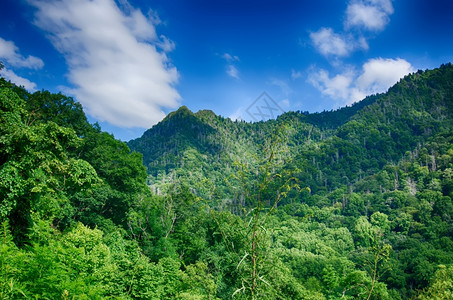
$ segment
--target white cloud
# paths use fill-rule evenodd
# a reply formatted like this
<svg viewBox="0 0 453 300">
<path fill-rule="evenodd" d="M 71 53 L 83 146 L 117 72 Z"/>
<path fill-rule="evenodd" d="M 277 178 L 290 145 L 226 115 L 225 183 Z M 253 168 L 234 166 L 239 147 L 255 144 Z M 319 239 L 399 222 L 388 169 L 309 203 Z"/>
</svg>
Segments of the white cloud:
<svg viewBox="0 0 453 300">
<path fill-rule="evenodd" d="M 291 79 L 293 79 L 294 80 L 299 78 L 302 77 L 302 73 L 299 71 L 295 71 L 293 68 L 291 71 Z"/>
<path fill-rule="evenodd" d="M 369 46 L 363 31 L 352 30 L 353 29 L 365 29 L 364 31 L 379 31 L 383 30 L 390 20 L 389 16 L 394 12 L 391 0 L 350 0 L 345 13 L 344 32 L 340 33 L 335 33 L 332 28 L 322 28 L 315 32 L 310 33 L 311 40 L 318 52 L 325 56 L 329 56 L 344 57 L 350 55 L 353 51 L 362 50 L 368 50 Z"/>
<path fill-rule="evenodd" d="M 16 74 L 10 67 L 15 68 L 26 68 L 35 70 L 39 70 L 44 66 L 44 62 L 40 58 L 33 56 L 24 57 L 24 56 L 20 54 L 19 49 L 12 41 L 8 41 L 4 39 L 0 38 L 0 60 L 4 62 L 5 66 L 4 70 L 0 70 L 0 72 L 3 77 L 19 86 L 22 86 L 29 91 L 32 92 L 36 91 L 36 83 L 32 82 L 31 81 Z"/>
<path fill-rule="evenodd" d="M 310 35 L 312 42 L 319 52 L 325 56 L 333 55 L 338 56 L 347 56 L 350 52 L 352 50 L 351 46 L 343 36 L 335 33 L 333 31 L 331 28 L 322 28 L 316 32 L 312 32 Z"/>
<path fill-rule="evenodd" d="M 224 53 L 222 56 L 222 58 L 226 60 L 226 61 L 231 63 L 232 62 L 239 61 L 239 57 L 238 56 L 234 56 L 228 53 Z"/>
<path fill-rule="evenodd" d="M 161 35 L 160 38 L 161 38 L 161 42 L 157 43 L 158 47 L 163 51 L 167 53 L 173 51 L 175 48 L 175 44 L 174 42 L 163 35 Z"/>
<path fill-rule="evenodd" d="M 391 0 L 352 0 L 348 5 L 346 13 L 346 18 L 345 25 L 347 28 L 354 27 L 363 27 L 368 30 L 377 31 L 381 30 L 385 28 L 389 21 L 389 16 L 394 12 Z"/>
<path fill-rule="evenodd" d="M 410 63 L 403 59 L 388 59 L 379 58 L 375 59 L 371 59 L 363 65 L 360 74 L 352 69 L 346 71 L 342 73 L 331 76 L 328 71 L 322 69 L 314 72 L 310 75 L 308 82 L 320 90 L 322 94 L 340 102 L 339 105 L 347 105 L 361 100 L 368 95 L 385 92 L 402 77 L 414 71 Z"/>
<path fill-rule="evenodd" d="M 32 92 L 36 91 L 36 87 L 37 87 L 36 83 L 32 82 L 29 80 L 25 78 L 18 76 L 14 71 L 4 68 L 6 69 L 1 70 L 0 73 L 3 77 L 12 82 L 18 86 L 23 86 L 27 91 Z"/>
<path fill-rule="evenodd" d="M 25 57 L 20 54 L 17 46 L 11 41 L 7 41 L 1 38 L 0 39 L 0 59 L 4 59 L 6 63 L 14 67 L 20 67 L 33 69 L 37 70 L 42 68 L 44 65 L 43 61 L 39 58 L 32 56 Z"/>
<path fill-rule="evenodd" d="M 226 73 L 231 77 L 236 78 L 234 79 L 239 79 L 239 72 L 237 68 L 233 65 L 228 65 L 227 68 Z"/>
<path fill-rule="evenodd" d="M 228 53 L 224 53 L 224 54 L 220 56 L 228 63 L 226 67 L 226 73 L 231 77 L 236 79 L 240 79 L 239 75 L 239 71 L 235 65 L 235 62 L 239 62 L 240 60 L 238 56 L 232 55 Z"/>
<path fill-rule="evenodd" d="M 365 38 L 363 37 L 354 37 L 349 34 L 339 34 L 334 32 L 332 28 L 322 28 L 316 32 L 312 32 L 310 35 L 311 40 L 318 52 L 325 56 L 331 56 L 344 57 L 350 55 L 354 51 L 361 49 L 368 50 L 369 46 Z"/>
<path fill-rule="evenodd" d="M 101 121 L 106 121 L 119 127 L 139 127 L 148 128 L 159 121 L 164 117 L 163 107 L 175 108 L 179 105 L 180 95 L 174 87 L 178 80 L 178 73 L 175 67 L 171 66 L 164 52 L 174 49 L 174 44 L 165 37 L 158 39 L 154 25 L 157 20 L 151 16 L 145 16 L 140 10 L 132 8 L 127 1 L 121 0 L 121 10 L 113 0 L 63 0 L 59 1 L 27 0 L 30 4 L 37 8 L 35 16 L 35 24 L 47 32 L 49 38 L 57 50 L 63 54 L 69 67 L 68 79 L 75 87 L 71 90 L 90 115 Z M 164 53 L 159 52 L 156 47 L 163 49 Z"/>
<path fill-rule="evenodd" d="M 356 84 L 359 89 L 368 91 L 366 93 L 377 93 L 386 91 L 389 87 L 397 82 L 401 78 L 410 73 L 415 71 L 410 63 L 403 59 L 388 59 L 378 58 L 376 59 L 371 59 L 363 65 L 363 73 L 358 78 Z"/>
<path fill-rule="evenodd" d="M 338 74 L 332 77 L 331 78 L 328 71 L 322 69 L 312 74 L 309 78 L 308 81 L 319 90 L 320 90 L 322 94 L 336 100 L 341 100 L 347 102 L 354 102 L 360 99 L 351 99 L 354 92 L 352 86 L 354 78 L 354 71 L 347 71 L 341 74 Z"/>
</svg>

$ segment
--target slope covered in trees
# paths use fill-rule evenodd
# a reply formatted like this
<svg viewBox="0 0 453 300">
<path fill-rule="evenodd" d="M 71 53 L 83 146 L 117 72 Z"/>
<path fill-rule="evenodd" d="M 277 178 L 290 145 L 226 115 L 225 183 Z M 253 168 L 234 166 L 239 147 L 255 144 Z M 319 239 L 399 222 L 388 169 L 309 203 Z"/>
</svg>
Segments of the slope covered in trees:
<svg viewBox="0 0 453 300">
<path fill-rule="evenodd" d="M 217 116 L 211 111 L 192 112 L 183 106 L 127 145 L 88 122 L 80 105 L 68 96 L 43 91 L 32 94 L 0 78 L 0 298 L 6 299 L 333 299 L 448 299 L 452 294 L 451 273 L 453 266 L 453 131 L 452 120 L 453 98 L 453 66 L 449 64 L 437 69 L 408 75 L 386 93 L 369 97 L 361 102 L 339 110 L 313 114 L 289 111 L 275 120 L 254 123 L 236 122 Z"/>
<path fill-rule="evenodd" d="M 162 122 L 145 132 L 141 138 L 128 142 L 130 148 L 144 154 L 144 164 L 147 166 L 151 184 L 178 180 L 190 182 L 191 187 L 196 184 L 189 179 L 205 177 L 215 182 L 218 177 L 227 178 L 231 173 L 231 166 L 234 161 L 246 159 L 249 164 L 254 162 L 253 156 L 262 155 L 262 146 L 271 136 L 276 127 L 287 126 L 288 142 L 284 145 L 290 153 L 292 164 L 301 169 L 298 175 L 301 180 L 314 191 L 321 190 L 329 191 L 342 185 L 351 185 L 359 180 L 380 170 L 388 163 L 395 164 L 409 151 L 426 142 L 427 138 L 451 127 L 453 105 L 451 99 L 453 76 L 450 64 L 437 69 L 425 72 L 421 71 L 407 76 L 384 94 L 369 97 L 359 103 L 335 111 L 311 114 L 296 112 L 289 112 L 282 115 L 276 120 L 254 123 L 236 122 L 216 116 L 212 112 L 202 111 L 194 114 L 184 107 L 171 114 Z M 231 197 L 228 192 L 221 196 L 225 198 Z M 184 172 L 191 169 L 190 175 Z"/>
</svg>

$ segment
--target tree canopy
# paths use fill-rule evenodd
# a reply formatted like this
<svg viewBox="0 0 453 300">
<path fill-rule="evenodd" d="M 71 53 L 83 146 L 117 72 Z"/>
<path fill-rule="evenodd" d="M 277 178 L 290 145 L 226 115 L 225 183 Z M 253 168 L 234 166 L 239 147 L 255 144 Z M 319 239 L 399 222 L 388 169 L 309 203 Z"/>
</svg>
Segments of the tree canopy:
<svg viewBox="0 0 453 300">
<path fill-rule="evenodd" d="M 191 112 L 185 106 L 170 114 L 161 122 L 145 132 L 141 138 L 125 143 L 102 131 L 98 124 L 89 124 L 81 105 L 71 97 L 46 91 L 31 93 L 0 78 L 0 299 L 387 299 L 450 299 L 452 290 L 453 246 L 453 65 L 447 64 L 437 69 L 410 74 L 384 94 L 370 96 L 357 104 L 334 111 L 317 113 L 289 112 L 267 122 L 247 123 L 223 118 L 210 111 Z"/>
</svg>

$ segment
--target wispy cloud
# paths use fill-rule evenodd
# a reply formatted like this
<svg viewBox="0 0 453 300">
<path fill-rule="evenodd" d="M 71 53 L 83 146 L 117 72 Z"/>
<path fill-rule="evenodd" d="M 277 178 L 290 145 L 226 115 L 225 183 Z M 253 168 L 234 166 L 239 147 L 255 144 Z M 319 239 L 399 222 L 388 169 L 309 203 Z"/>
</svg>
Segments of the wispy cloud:
<svg viewBox="0 0 453 300">
<path fill-rule="evenodd" d="M 288 96 L 292 91 L 291 87 L 288 84 L 285 80 L 283 80 L 275 78 L 271 78 L 269 83 L 272 85 L 279 87 L 282 93 L 286 96 Z"/>
<path fill-rule="evenodd" d="M 227 62 L 226 71 L 226 72 L 228 75 L 229 76 L 236 79 L 239 79 L 239 71 L 235 64 L 235 63 L 239 62 L 239 57 L 235 55 L 231 55 L 230 53 L 224 53 L 223 55 L 222 53 L 222 58 Z"/>
<path fill-rule="evenodd" d="M 234 62 L 239 61 L 239 57 L 238 56 L 234 56 L 228 53 L 224 53 L 222 56 L 226 61 L 232 63 L 230 62 Z"/>
<path fill-rule="evenodd" d="M 241 107 L 240 107 L 230 115 L 227 117 L 233 121 L 240 121 L 244 120 L 243 117 L 245 114 L 245 109 Z"/>
<path fill-rule="evenodd" d="M 36 83 L 32 82 L 29 80 L 18 75 L 13 71 L 5 68 L 6 69 L 1 70 L 0 73 L 3 77 L 12 82 L 18 86 L 22 86 L 27 90 L 31 92 L 32 92 L 36 91 L 36 87 L 37 87 Z"/>
<path fill-rule="evenodd" d="M 239 72 L 237 68 L 233 65 L 228 65 L 227 68 L 226 73 L 231 77 L 236 78 L 234 79 L 239 79 Z"/>
<path fill-rule="evenodd" d="M 282 107 L 284 109 L 289 109 L 290 107 L 290 100 L 288 99 L 284 99 L 282 100 L 278 103 L 280 107 Z"/>
<path fill-rule="evenodd" d="M 224 53 L 224 54 L 220 56 L 227 62 L 226 71 L 227 75 L 228 75 L 233 78 L 238 79 L 240 79 L 239 75 L 239 71 L 235 65 L 235 63 L 240 61 L 239 57 L 228 53 Z"/>
<path fill-rule="evenodd" d="M 14 67 L 27 68 L 33 69 L 37 70 L 42 68 L 44 66 L 44 62 L 40 58 L 33 56 L 24 57 L 20 54 L 17 46 L 11 41 L 7 41 L 1 38 L 0 39 L 0 58 L 5 60 L 8 64 Z"/>
<path fill-rule="evenodd" d="M 59 1 L 27 0 L 31 5 L 37 8 L 34 22 L 38 27 L 47 32 L 48 37 L 58 51 L 64 55 L 69 68 L 68 80 L 75 86 L 72 91 L 88 112 L 93 117 L 120 127 L 139 127 L 148 128 L 159 121 L 164 117 L 163 107 L 174 108 L 179 105 L 180 95 L 174 86 L 178 80 L 178 71 L 169 61 L 165 53 L 174 49 L 174 43 L 162 36 L 158 37 L 155 26 L 159 21 L 152 12 L 145 16 L 139 9 L 135 9 L 125 0 L 119 1 L 120 7 L 112 0 L 63 0 Z"/>
<path fill-rule="evenodd" d="M 323 69 L 315 71 L 309 76 L 308 81 L 325 95 L 333 99 L 337 100 L 339 105 L 346 105 L 361 100 L 368 95 L 384 92 L 394 84 L 401 78 L 415 70 L 410 63 L 403 59 L 389 59 L 379 58 L 368 60 L 362 67 L 362 69 L 359 73 L 352 68 L 350 68 L 342 73 L 331 76 L 328 71 Z"/>
<path fill-rule="evenodd" d="M 23 68 L 37 70 L 42 69 L 45 63 L 39 58 L 34 56 L 30 56 L 24 57 L 20 52 L 18 47 L 12 41 L 8 41 L 4 39 L 0 38 L 0 59 L 5 63 L 5 67 L 0 73 L 4 77 L 17 85 L 22 86 L 27 90 L 32 92 L 36 90 L 36 83 L 33 82 L 16 74 L 11 68 Z"/>
<path fill-rule="evenodd" d="M 173 51 L 175 48 L 176 47 L 174 42 L 166 37 L 167 36 L 161 35 L 160 37 L 161 41 L 157 43 L 157 46 L 163 51 L 168 53 L 169 52 Z"/>
<path fill-rule="evenodd" d="M 291 71 L 291 79 L 294 80 L 298 79 L 298 78 L 302 77 L 302 73 L 299 71 L 297 71 L 293 69 Z"/>
</svg>

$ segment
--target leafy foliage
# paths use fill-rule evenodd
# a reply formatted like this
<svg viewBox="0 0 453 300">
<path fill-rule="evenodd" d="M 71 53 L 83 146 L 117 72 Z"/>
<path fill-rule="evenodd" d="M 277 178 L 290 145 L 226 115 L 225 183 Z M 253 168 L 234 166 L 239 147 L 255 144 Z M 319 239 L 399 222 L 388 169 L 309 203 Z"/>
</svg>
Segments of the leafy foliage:
<svg viewBox="0 0 453 300">
<path fill-rule="evenodd" d="M 408 75 L 386 93 L 372 96 L 349 107 L 321 113 L 289 112 L 274 120 L 254 123 L 234 122 L 207 111 L 192 113 L 184 106 L 144 133 L 143 137 L 125 144 L 88 122 L 81 105 L 68 96 L 43 91 L 32 94 L 0 78 L 0 298 L 9 299 L 305 299 L 450 299 L 453 259 L 453 65 L 447 64 L 437 69 Z"/>
</svg>

